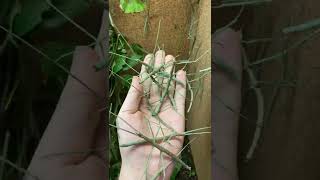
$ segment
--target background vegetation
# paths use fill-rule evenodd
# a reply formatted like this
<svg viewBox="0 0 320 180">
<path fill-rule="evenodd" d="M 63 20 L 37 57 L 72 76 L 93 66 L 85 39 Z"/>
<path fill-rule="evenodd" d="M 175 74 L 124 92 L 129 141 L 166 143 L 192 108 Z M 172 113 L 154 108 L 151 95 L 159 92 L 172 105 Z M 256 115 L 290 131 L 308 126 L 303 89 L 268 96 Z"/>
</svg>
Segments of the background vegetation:
<svg viewBox="0 0 320 180">
<path fill-rule="evenodd" d="M 102 11 L 108 6 L 103 1 L 93 0 L 4 0 L 0 2 L 0 32 L 1 36 L 0 57 L 0 84 L 1 99 L 0 110 L 0 154 L 0 179 L 20 179 L 23 175 L 23 169 L 27 168 L 29 162 L 45 128 L 53 112 L 67 77 L 67 73 L 58 66 L 69 68 L 71 64 L 73 50 L 76 45 L 94 45 L 94 40 L 100 27 Z M 118 111 L 129 87 L 132 76 L 131 69 L 139 63 L 128 59 L 142 60 L 145 53 L 139 45 L 133 44 L 127 44 L 124 37 L 117 33 L 111 27 L 110 32 L 110 60 L 97 64 L 97 69 L 110 68 L 109 94 L 110 98 L 110 108 L 113 113 Z M 119 172 L 120 164 L 120 158 L 117 141 L 116 131 L 110 130 L 110 179 L 115 179 Z M 171 179 L 178 179 L 195 178 L 195 171 L 187 172 L 181 170 L 181 166 L 177 165 Z M 182 155 L 183 161 L 192 165 L 192 159 L 189 148 Z M 110 116 L 110 123 L 114 123 L 115 119 Z M 132 7 L 126 5 L 127 10 L 131 11 Z M 132 8 L 136 12 L 136 7 Z"/>
</svg>

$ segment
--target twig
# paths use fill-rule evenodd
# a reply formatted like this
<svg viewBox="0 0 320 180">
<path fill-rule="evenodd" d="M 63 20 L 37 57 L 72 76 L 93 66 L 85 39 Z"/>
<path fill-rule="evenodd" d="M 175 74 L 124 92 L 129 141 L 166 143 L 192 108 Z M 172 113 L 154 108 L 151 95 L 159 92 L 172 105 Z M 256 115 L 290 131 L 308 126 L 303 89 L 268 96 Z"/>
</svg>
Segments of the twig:
<svg viewBox="0 0 320 180">
<path fill-rule="evenodd" d="M 173 129 L 173 128 L 160 118 L 158 114 L 157 114 L 152 117 L 154 117 L 162 124 L 174 132 L 175 132 L 177 131 Z"/>
<path fill-rule="evenodd" d="M 18 13 L 19 13 L 20 9 L 19 10 L 20 5 L 18 0 L 16 0 L 14 5 L 13 6 L 13 7 L 9 15 L 9 28 L 8 28 L 10 32 L 11 33 L 7 33 L 5 38 L 0 46 L 0 55 L 2 54 L 8 43 L 11 38 L 12 40 L 11 36 L 13 24 L 15 18 Z"/>
<path fill-rule="evenodd" d="M 141 92 L 141 90 L 134 86 L 121 76 L 119 74 L 115 73 L 114 72 L 110 70 L 110 75 L 115 75 L 116 76 L 121 80 L 125 82 L 130 85 L 138 91 Z"/>
<path fill-rule="evenodd" d="M 153 142 L 152 139 L 149 138 L 140 133 L 138 133 L 138 136 L 142 138 L 150 143 L 155 147 L 161 151 L 165 153 L 170 156 L 173 160 L 179 163 L 188 170 L 191 170 L 191 167 L 186 164 L 174 154 L 169 151 L 156 143 Z"/>
<path fill-rule="evenodd" d="M 185 86 L 185 84 L 181 81 L 176 78 L 177 77 L 171 76 L 169 75 L 171 74 L 164 72 L 160 72 L 156 73 L 156 74 L 162 77 L 169 78 L 171 77 L 173 81 L 174 81 L 180 85 L 183 86 Z"/>
<path fill-rule="evenodd" d="M 255 131 L 253 140 L 248 152 L 247 151 L 246 160 L 247 161 L 251 159 L 259 141 L 261 134 L 263 124 L 264 120 L 264 98 L 262 92 L 260 88 L 256 87 L 257 81 L 256 77 L 254 75 L 253 70 L 248 67 L 249 62 L 246 55 L 244 48 L 242 46 L 242 52 L 245 66 L 245 70 L 246 70 L 249 76 L 251 83 L 255 86 L 253 89 L 256 95 L 257 105 L 257 116 L 258 114 L 257 121 L 256 129 Z"/>
<path fill-rule="evenodd" d="M 160 169 L 158 171 L 151 179 L 154 180 L 156 180 L 160 175 L 162 171 L 166 171 L 165 170 L 171 163 L 172 165 L 172 162 L 170 162 L 165 166 L 164 166 Z M 198 138 L 194 138 L 188 142 L 189 143 L 185 145 L 178 154 L 179 155 L 184 151 L 186 147 L 196 140 Z"/>
<path fill-rule="evenodd" d="M 292 50 L 302 45 L 307 42 L 320 33 L 320 29 L 318 29 L 314 31 L 306 36 L 306 37 L 299 41 L 293 44 L 293 45 L 282 51 L 277 53 L 276 54 L 269 57 L 264 58 L 256 61 L 248 65 L 251 66 L 249 67 L 263 64 L 269 62 L 271 62 L 280 58 L 287 54 Z"/>
<path fill-rule="evenodd" d="M 146 35 L 148 30 L 149 24 L 150 9 L 150 1 L 148 0 L 146 0 L 146 4 L 147 8 L 145 16 L 144 29 L 144 35 Z"/>
<path fill-rule="evenodd" d="M 153 54 L 155 54 L 156 48 L 158 44 L 159 35 L 160 33 L 161 21 L 162 19 L 159 20 L 157 35 L 156 36 L 155 48 L 154 46 Z"/>
<path fill-rule="evenodd" d="M 169 88 L 171 84 L 173 73 L 174 68 L 171 68 L 170 75 L 170 79 L 169 77 L 168 83 L 165 90 L 163 95 L 161 96 L 159 105 L 157 106 L 154 112 L 152 112 L 152 116 L 154 116 L 158 115 L 162 106 L 163 102 L 165 98 L 168 94 L 169 92 Z M 173 65 L 174 67 L 174 64 Z"/>
<path fill-rule="evenodd" d="M 231 21 L 226 25 L 224 27 L 220 28 L 214 32 L 213 37 L 217 37 L 218 35 L 219 34 L 227 29 L 237 22 L 240 17 L 242 14 L 244 10 L 244 7 L 243 4 L 239 12 L 232 21 Z"/>
<path fill-rule="evenodd" d="M 4 110 L 7 110 L 8 109 L 10 104 L 12 101 L 12 99 L 20 83 L 20 81 L 21 80 L 17 79 L 15 81 L 12 89 L 11 92 L 10 92 L 4 107 Z"/>
<path fill-rule="evenodd" d="M 114 29 L 115 27 L 115 29 L 118 33 L 123 39 L 128 46 L 130 48 L 131 52 L 135 54 L 135 52 L 131 46 L 123 35 L 119 30 L 115 24 L 114 23 L 110 12 L 109 11 L 109 16 L 110 24 Z"/>
<path fill-rule="evenodd" d="M 171 138 L 176 137 L 184 136 L 197 135 L 205 134 L 209 134 L 212 132 L 203 132 L 197 133 L 186 132 L 182 133 L 172 133 L 172 134 L 161 137 L 158 137 L 152 138 L 153 142 L 159 143 L 160 142 L 164 142 L 171 139 Z M 133 142 L 120 145 L 118 146 L 123 147 L 127 147 L 139 145 L 143 144 L 148 143 L 147 141 L 143 140 L 139 140 L 134 142 Z"/>
<path fill-rule="evenodd" d="M 191 170 L 191 167 L 186 164 L 174 154 L 169 151 L 163 147 L 159 145 L 158 144 L 153 142 L 153 140 L 147 137 L 141 133 L 131 125 L 125 120 L 119 116 L 115 115 L 114 113 L 110 112 L 110 113 L 119 118 L 124 122 L 131 128 L 136 132 L 132 132 L 132 133 L 148 142 L 154 146 L 155 147 L 162 152 L 166 153 L 168 155 L 175 161 L 179 163 L 184 167 L 189 170 Z M 120 127 L 115 127 L 118 128 Z M 125 129 L 120 129 L 123 130 Z"/>
<path fill-rule="evenodd" d="M 149 78 L 163 69 L 164 66 L 165 68 L 165 64 L 162 64 L 161 66 L 157 68 L 153 68 L 153 67 L 149 65 L 146 67 L 151 68 L 152 72 L 151 70 L 151 73 L 148 73 L 148 76 L 140 81 L 140 85 L 141 84 L 147 80 Z"/>
<path fill-rule="evenodd" d="M 164 89 L 164 88 L 154 77 L 150 76 L 151 79 L 153 83 L 155 83 L 157 85 L 159 89 Z"/>
<path fill-rule="evenodd" d="M 171 105 L 176 112 L 177 110 L 177 108 L 176 103 L 173 97 L 171 97 L 173 96 L 169 94 L 168 96 L 170 101 Z"/>
<path fill-rule="evenodd" d="M 97 42 L 97 38 L 90 33 L 84 28 L 78 24 L 64 13 L 60 10 L 54 5 L 51 2 L 51 0 L 46 0 L 47 4 L 51 7 L 57 12 L 61 15 L 76 27 L 92 39 L 96 42 Z"/>
<path fill-rule="evenodd" d="M 259 38 L 261 39 L 256 39 L 246 40 L 242 40 L 242 44 L 243 43 L 247 45 L 258 43 L 262 43 L 271 42 L 272 40 L 272 38 Z"/>
<path fill-rule="evenodd" d="M 151 68 L 153 67 L 148 64 L 142 61 L 128 57 L 123 55 L 112 52 L 108 52 L 111 54 L 126 58 L 130 60 L 137 61 L 143 65 L 149 68 Z"/>
<path fill-rule="evenodd" d="M 285 35 L 286 34 L 297 32 L 300 32 L 308 30 L 313 28 L 318 27 L 320 26 L 320 18 L 316 18 L 318 19 L 314 19 L 306 22 L 305 23 L 293 26 L 290 26 L 283 29 L 282 31 Z"/>
<path fill-rule="evenodd" d="M 191 61 L 188 60 L 184 61 L 182 60 L 178 62 L 176 62 L 177 65 L 184 64 L 189 64 L 198 62 L 200 59 L 204 57 L 207 53 L 211 52 L 211 48 L 207 50 L 200 56 L 196 59 L 197 60 Z"/>
<path fill-rule="evenodd" d="M 202 72 L 211 71 L 211 67 L 210 67 L 203 69 L 199 70 L 199 72 Z"/>
<path fill-rule="evenodd" d="M 8 130 L 5 135 L 4 145 L 3 146 L 2 153 L 2 157 L 5 158 L 7 157 L 8 148 L 10 139 L 10 133 Z M 5 168 L 5 163 L 3 160 L 0 167 L 0 179 L 3 179 L 4 173 L 3 175 Z"/>
<path fill-rule="evenodd" d="M 90 91 L 90 92 L 103 101 L 104 101 L 104 97 L 103 99 L 96 91 L 91 88 L 85 83 L 80 79 L 72 73 L 70 72 L 63 66 L 47 55 L 39 49 L 35 47 L 31 44 L 19 36 L 12 32 L 11 32 L 1 25 L 0 24 L 0 29 L 1 29 L 6 32 L 9 33 L 14 37 L 26 45 L 39 54 L 52 63 L 59 68 L 65 73 L 69 75 L 69 76 L 77 81 L 83 86 Z"/>
<path fill-rule="evenodd" d="M 29 177 L 33 178 L 35 180 L 41 180 L 38 177 L 32 174 L 27 170 L 18 166 L 9 160 L 1 156 L 0 157 L 0 161 L 6 164 L 7 164 L 15 169 L 20 172 Z"/>
<path fill-rule="evenodd" d="M 192 89 L 191 86 L 190 82 L 187 80 L 187 83 L 190 94 L 190 99 L 189 106 L 187 110 L 188 114 L 189 113 L 193 104 L 194 94 Z"/>
<path fill-rule="evenodd" d="M 272 0 L 251 0 L 247 1 L 237 2 L 229 3 L 225 3 L 217 6 L 213 6 L 213 8 L 218 9 L 216 8 L 232 7 L 237 6 L 252 5 L 256 5 L 260 3 L 272 2 Z"/>
</svg>

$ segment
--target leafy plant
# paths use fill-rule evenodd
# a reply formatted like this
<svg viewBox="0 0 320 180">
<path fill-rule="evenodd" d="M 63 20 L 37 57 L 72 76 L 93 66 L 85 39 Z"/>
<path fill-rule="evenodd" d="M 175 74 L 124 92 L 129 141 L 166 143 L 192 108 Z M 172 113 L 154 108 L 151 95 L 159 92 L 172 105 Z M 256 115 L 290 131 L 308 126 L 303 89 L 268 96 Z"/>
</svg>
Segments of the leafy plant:
<svg viewBox="0 0 320 180">
<path fill-rule="evenodd" d="M 120 0 L 120 7 L 124 12 L 125 13 L 136 13 L 141 12 L 145 10 L 146 6 L 145 2 L 143 2 L 140 0 Z"/>
</svg>

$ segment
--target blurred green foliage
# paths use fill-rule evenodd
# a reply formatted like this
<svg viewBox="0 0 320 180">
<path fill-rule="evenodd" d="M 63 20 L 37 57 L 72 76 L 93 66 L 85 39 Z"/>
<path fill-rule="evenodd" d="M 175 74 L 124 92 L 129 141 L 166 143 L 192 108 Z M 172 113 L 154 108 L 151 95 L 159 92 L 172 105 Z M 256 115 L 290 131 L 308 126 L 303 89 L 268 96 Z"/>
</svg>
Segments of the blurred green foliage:
<svg viewBox="0 0 320 180">
<path fill-rule="evenodd" d="M 144 11 L 146 7 L 146 3 L 140 0 L 120 0 L 120 6 L 122 10 L 126 13 L 136 13 Z"/>
</svg>

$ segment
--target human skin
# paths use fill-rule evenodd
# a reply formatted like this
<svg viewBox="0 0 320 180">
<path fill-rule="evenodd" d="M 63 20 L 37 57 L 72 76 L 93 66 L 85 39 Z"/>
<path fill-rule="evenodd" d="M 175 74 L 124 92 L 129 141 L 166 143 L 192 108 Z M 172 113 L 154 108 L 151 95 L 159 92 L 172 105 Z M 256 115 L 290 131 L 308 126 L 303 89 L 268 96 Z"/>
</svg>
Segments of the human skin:
<svg viewBox="0 0 320 180">
<path fill-rule="evenodd" d="M 73 78 L 69 77 L 54 114 L 38 146 L 28 170 L 32 175 L 44 180 L 63 179 L 84 179 L 107 179 L 107 173 L 105 152 L 99 150 L 96 154 L 77 153 L 73 154 L 67 152 L 85 152 L 91 149 L 96 149 L 107 146 L 105 135 L 105 124 L 101 118 L 99 111 L 103 107 L 94 95 Z M 150 152 L 153 149 L 147 173 L 152 176 L 164 165 L 169 165 L 165 170 L 165 179 L 169 179 L 173 169 L 174 165 L 171 158 L 165 155 L 162 162 L 160 156 L 160 151 L 152 148 L 153 146 L 148 144 L 132 147 L 120 148 L 122 159 L 122 166 L 119 180 L 130 180 L 141 178 L 145 173 L 144 167 Z M 147 136 L 152 137 L 143 118 L 149 116 L 149 120 L 155 122 L 156 120 L 151 117 L 145 103 L 146 98 L 142 97 L 144 90 L 148 84 L 150 88 L 150 96 L 149 100 L 153 102 L 159 99 L 158 93 L 160 90 L 150 82 L 146 81 L 143 86 L 139 83 L 140 77 L 133 77 L 132 86 L 129 91 L 118 116 L 124 119 L 134 127 L 138 131 Z M 99 59 L 97 53 L 93 50 L 87 47 L 77 47 L 75 53 L 71 71 L 72 73 L 83 80 L 88 86 L 97 91 L 101 96 L 105 96 L 105 76 L 104 72 L 96 72 L 91 68 Z M 176 132 L 180 133 L 184 132 L 185 124 L 184 112 L 185 110 L 185 86 L 179 85 L 171 86 L 169 93 L 174 96 L 176 103 L 177 111 L 172 108 L 168 99 L 163 102 L 163 108 L 159 114 L 160 118 L 172 127 Z M 161 143 L 161 145 L 174 154 L 178 154 L 182 148 L 183 142 L 183 137 L 175 137 L 170 140 L 170 145 L 167 143 Z M 119 137 L 119 143 L 123 144 L 139 140 L 139 138 L 124 131 L 118 129 Z M 160 63 L 163 60 L 167 63 L 175 59 L 171 56 L 167 56 L 163 59 L 164 51 L 158 51 L 156 54 L 156 62 Z M 180 82 L 186 82 L 186 73 L 183 71 L 178 71 L 176 77 Z M 117 123 L 118 127 L 132 131 L 119 117 Z M 163 136 L 173 133 L 164 127 L 163 128 L 164 134 L 160 134 Z M 159 126 L 150 125 L 155 133 Z M 142 68 L 141 77 L 143 77 L 145 68 Z M 147 63 L 150 55 L 147 55 L 145 62 Z M 34 179 L 30 176 L 26 176 L 25 179 Z M 64 155 L 54 155 L 58 153 L 64 153 Z M 166 69 L 167 73 L 172 66 Z M 165 85 L 167 80 L 163 80 Z"/>
<path fill-rule="evenodd" d="M 159 121 L 153 116 L 148 108 L 148 100 L 153 110 L 160 105 L 160 94 L 165 92 L 159 86 L 152 82 L 151 78 L 149 78 L 141 84 L 141 79 L 145 79 L 147 75 L 146 65 L 141 67 L 140 77 L 133 77 L 132 84 L 126 98 L 118 115 L 117 121 L 119 140 L 119 144 L 125 144 L 140 140 L 142 139 L 121 129 L 133 132 L 137 131 L 150 138 L 166 136 L 172 134 L 172 130 L 161 124 L 162 131 L 159 133 Z M 161 153 L 156 147 L 155 149 L 151 143 L 146 144 L 128 147 L 121 147 L 120 151 L 122 159 L 122 165 L 119 180 L 149 179 L 155 176 L 160 169 L 168 165 L 164 172 L 161 173 L 158 179 L 169 179 L 174 167 L 173 159 L 162 152 L 163 158 L 161 158 Z M 168 97 L 163 102 L 160 111 L 159 116 L 163 121 L 171 127 L 178 133 L 183 133 L 185 129 L 185 107 L 186 85 L 186 72 L 181 70 L 176 73 L 176 79 L 184 83 L 184 85 L 176 84 L 172 81 L 169 90 L 169 96 L 173 97 L 176 104 L 176 109 L 173 108 Z M 152 58 L 154 61 L 154 69 L 164 64 L 169 64 L 165 71 L 170 74 L 173 65 L 174 57 L 170 55 L 165 56 L 165 52 L 160 50 L 154 55 L 150 54 L 145 57 L 144 62 L 151 65 Z M 169 142 L 158 143 L 172 153 L 176 155 L 181 151 L 184 138 L 181 136 L 172 138 Z M 168 78 L 161 79 L 157 78 L 158 82 L 163 84 L 165 88 L 168 83 Z M 128 126 L 128 122 L 132 127 Z M 144 95 L 149 93 L 149 96 Z M 149 156 L 150 156 L 150 160 L 148 161 Z"/>
<path fill-rule="evenodd" d="M 98 46 L 94 49 L 84 46 L 79 46 L 75 48 L 70 72 L 75 76 L 82 81 L 95 92 L 96 96 L 89 90 L 75 79 L 69 76 L 53 115 L 40 141 L 27 170 L 29 173 L 25 174 L 24 180 L 35 180 L 33 179 L 50 180 L 64 179 L 73 180 L 85 180 L 90 179 L 95 180 L 108 179 L 107 169 L 106 150 L 108 145 L 106 128 L 107 126 L 104 116 L 105 112 L 100 110 L 106 107 L 105 101 L 107 88 L 107 81 L 106 70 L 96 72 L 93 68 L 95 64 L 99 63 L 101 58 L 104 58 L 101 48 Z M 102 44 L 106 44 L 107 27 L 106 23 L 107 19 L 107 12 L 104 12 L 102 23 L 98 39 Z M 89 154 L 85 152 L 95 149 L 100 149 L 105 149 Z"/>
<path fill-rule="evenodd" d="M 43 135 L 35 152 L 24 179 L 27 180 L 39 179 L 44 180 L 69 179 L 67 180 L 108 179 L 108 174 L 106 152 L 108 145 L 106 128 L 107 124 L 103 115 L 106 111 L 102 111 L 106 106 L 105 99 L 107 96 L 107 81 L 106 70 L 96 72 L 93 66 L 100 62 L 100 58 L 105 58 L 99 46 L 94 49 L 84 46 L 78 46 L 75 50 L 71 67 L 70 72 L 75 76 L 86 84 L 91 90 L 84 86 L 71 76 L 69 76 L 54 113 Z M 151 176 L 161 168 L 163 164 L 168 165 L 165 171 L 165 179 L 169 179 L 174 167 L 174 163 L 171 158 L 164 154 L 162 162 L 159 151 L 151 146 L 146 144 L 133 147 L 124 148 L 120 148 L 122 159 L 122 164 L 120 178 L 122 180 L 139 179 L 144 173 L 145 161 L 148 154 L 153 148 L 148 173 Z M 132 86 L 129 91 L 118 116 L 128 120 L 128 122 L 139 131 L 147 136 L 152 137 L 148 130 L 147 132 L 143 117 L 150 116 L 145 103 L 146 98 L 141 96 L 141 92 L 146 92 L 150 90 L 150 95 L 149 100 L 153 102 L 158 100 L 160 96 L 157 94 L 162 91 L 149 80 L 140 85 L 139 80 L 146 77 L 145 67 L 143 66 L 141 72 L 140 77 L 133 77 Z M 184 115 L 185 107 L 185 85 L 172 85 L 169 89 L 169 94 L 173 96 L 176 102 L 177 111 L 173 110 L 167 98 L 164 103 L 158 116 L 178 132 L 184 132 L 185 124 L 185 119 Z M 182 147 L 184 137 L 174 137 L 167 143 L 160 144 L 174 154 L 178 154 Z M 165 51 L 158 51 L 155 55 L 155 68 L 162 63 L 174 62 L 174 57 L 169 55 L 165 56 Z M 120 144 L 138 140 L 140 139 L 120 130 L 118 130 Z M 106 24 L 107 13 L 105 11 L 98 39 L 103 40 L 108 32 Z M 186 73 L 181 70 L 176 73 L 176 78 L 182 82 L 186 83 Z M 129 128 L 118 118 L 117 122 L 119 127 L 125 129 Z M 147 55 L 144 61 L 148 63 L 152 55 Z M 163 127 L 164 135 L 168 135 L 171 131 L 167 130 Z M 168 66 L 165 71 L 170 72 L 172 66 Z M 164 86 L 168 79 L 162 79 Z M 158 126 L 152 126 L 154 132 Z M 151 122 L 156 120 L 150 117 Z M 93 149 L 92 153 L 86 153 Z M 105 40 L 102 44 L 106 44 Z M 91 92 L 94 91 L 96 95 Z"/>
<path fill-rule="evenodd" d="M 217 180 L 238 180 L 237 157 L 237 148 L 238 132 L 239 114 L 241 106 L 241 80 L 242 74 L 241 51 L 241 33 L 230 29 L 227 29 L 216 36 L 213 40 L 214 44 L 213 51 L 214 55 L 222 59 L 224 64 L 234 71 L 234 72 L 239 79 L 235 80 L 230 79 L 226 74 L 221 71 L 217 70 L 213 72 L 213 97 L 214 95 L 213 104 L 213 143 L 214 147 L 213 162 L 213 178 Z M 232 111 L 228 109 L 232 107 Z"/>
</svg>

